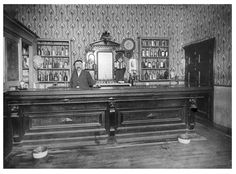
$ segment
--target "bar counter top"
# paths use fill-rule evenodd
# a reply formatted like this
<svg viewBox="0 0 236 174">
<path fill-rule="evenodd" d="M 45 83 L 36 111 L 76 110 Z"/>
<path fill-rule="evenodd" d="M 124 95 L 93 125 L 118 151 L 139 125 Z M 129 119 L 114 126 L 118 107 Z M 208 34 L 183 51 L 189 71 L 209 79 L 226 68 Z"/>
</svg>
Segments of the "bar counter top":
<svg viewBox="0 0 236 174">
<path fill-rule="evenodd" d="M 200 90 L 198 91 L 205 90 L 210 90 L 213 88 L 209 87 L 186 87 L 182 85 L 175 85 L 171 86 L 167 85 L 166 86 L 162 85 L 140 85 L 138 86 L 134 86 L 126 87 L 128 86 L 122 87 L 96 87 L 85 90 L 84 90 L 77 88 L 73 88 L 59 87 L 43 89 L 33 89 L 35 88 L 21 90 L 9 91 L 4 92 L 5 94 L 16 95 L 43 95 L 67 94 L 85 94 L 104 93 L 127 93 L 144 92 L 142 93 L 149 92 L 165 92 L 170 91 L 168 92 L 175 91 L 185 91 Z"/>
<path fill-rule="evenodd" d="M 198 96 L 204 94 L 212 93 L 213 89 L 210 87 L 185 87 L 182 85 L 169 86 L 157 85 L 141 85 L 143 86 L 119 87 L 110 87 L 92 88 L 87 90 L 83 90 L 75 88 L 63 88 L 41 89 L 30 89 L 24 90 L 8 91 L 4 93 L 4 99 L 10 103 L 22 103 L 20 104 L 32 103 L 41 101 L 45 101 L 45 100 L 58 103 L 59 102 L 74 102 L 76 98 L 76 102 L 91 101 L 91 102 L 108 100 L 112 99 L 121 100 L 129 100 L 131 97 L 133 102 L 141 98 L 146 98 L 147 100 L 153 98 L 163 98 L 177 96 Z"/>
</svg>

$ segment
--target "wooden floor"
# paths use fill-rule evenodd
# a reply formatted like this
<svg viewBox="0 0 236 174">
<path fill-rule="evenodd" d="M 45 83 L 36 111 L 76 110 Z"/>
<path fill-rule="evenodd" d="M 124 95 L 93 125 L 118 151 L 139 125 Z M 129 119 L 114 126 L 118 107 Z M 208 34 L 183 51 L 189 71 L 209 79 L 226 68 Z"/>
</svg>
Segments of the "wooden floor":
<svg viewBox="0 0 236 174">
<path fill-rule="evenodd" d="M 32 158 L 31 151 L 13 150 L 9 160 L 4 162 L 4 168 L 79 168 L 153 168 L 157 169 L 162 168 L 166 169 L 173 168 L 232 168 L 232 160 L 231 137 L 224 134 L 215 129 L 204 126 L 198 123 L 196 126 L 196 132 L 200 135 L 205 138 L 193 141 L 192 141 L 187 145 L 181 144 L 177 142 L 169 142 L 149 144 L 123 144 L 122 146 L 116 145 L 87 146 L 75 147 L 62 147 L 55 149 L 51 149 L 46 157 L 42 159 L 36 160 Z"/>
</svg>

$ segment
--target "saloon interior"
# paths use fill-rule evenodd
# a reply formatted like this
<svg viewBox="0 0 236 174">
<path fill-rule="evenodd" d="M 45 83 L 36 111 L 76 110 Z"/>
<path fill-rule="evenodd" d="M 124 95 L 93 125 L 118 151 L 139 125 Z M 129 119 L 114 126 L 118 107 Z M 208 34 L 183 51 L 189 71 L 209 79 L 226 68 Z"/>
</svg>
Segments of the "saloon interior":
<svg viewBox="0 0 236 174">
<path fill-rule="evenodd" d="M 3 144 L 5 169 L 16 168 L 77 168 L 153 168 L 157 169 L 184 168 L 215 168 L 232 169 L 232 163 L 232 4 L 226 4 L 44 4 L 4 4 L 3 36 L 4 70 L 3 78 L 4 138 Z M 82 59 L 84 68 L 97 83 L 89 89 L 71 88 L 69 83 L 74 69 L 73 62 Z"/>
</svg>

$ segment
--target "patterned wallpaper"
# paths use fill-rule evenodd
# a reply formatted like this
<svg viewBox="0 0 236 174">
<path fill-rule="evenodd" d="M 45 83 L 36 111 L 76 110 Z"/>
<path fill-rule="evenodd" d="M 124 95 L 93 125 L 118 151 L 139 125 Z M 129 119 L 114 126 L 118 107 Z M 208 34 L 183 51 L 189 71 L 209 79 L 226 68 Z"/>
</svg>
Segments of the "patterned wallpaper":
<svg viewBox="0 0 236 174">
<path fill-rule="evenodd" d="M 113 4 L 105 5 L 84 5 L 59 5 L 55 4 L 51 5 L 5 5 L 4 8 L 12 13 L 14 17 L 20 21 L 34 32 L 42 38 L 70 39 L 71 43 L 72 57 L 73 61 L 79 57 L 85 57 L 85 49 L 87 45 L 94 41 L 98 41 L 102 33 L 107 30 L 111 33 L 113 41 L 120 43 L 126 38 L 132 38 L 137 42 L 137 36 L 152 37 L 170 37 L 170 69 L 174 69 L 176 74 L 184 78 L 184 52 L 182 46 L 193 41 L 199 40 L 211 37 L 216 37 L 216 53 L 214 59 L 214 80 L 215 85 L 221 85 L 230 86 L 232 82 L 231 78 L 232 62 L 232 9 L 231 5 L 162 5 L 158 4 L 136 5 L 121 4 L 117 5 Z M 138 50 L 136 46 L 134 54 L 134 58 L 138 59 Z"/>
</svg>

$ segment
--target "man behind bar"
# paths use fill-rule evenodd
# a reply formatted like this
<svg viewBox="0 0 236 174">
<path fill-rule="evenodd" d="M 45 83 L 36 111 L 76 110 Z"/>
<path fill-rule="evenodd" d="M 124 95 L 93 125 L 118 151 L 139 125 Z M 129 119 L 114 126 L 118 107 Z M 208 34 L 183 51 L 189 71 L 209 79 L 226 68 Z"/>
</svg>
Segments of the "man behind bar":
<svg viewBox="0 0 236 174">
<path fill-rule="evenodd" d="M 74 65 L 74 70 L 71 77 L 70 82 L 70 87 L 73 88 L 88 89 L 94 85 L 95 83 L 95 82 L 92 78 L 89 72 L 83 69 L 83 61 L 80 59 L 79 59 L 75 61 L 73 65 Z"/>
</svg>

